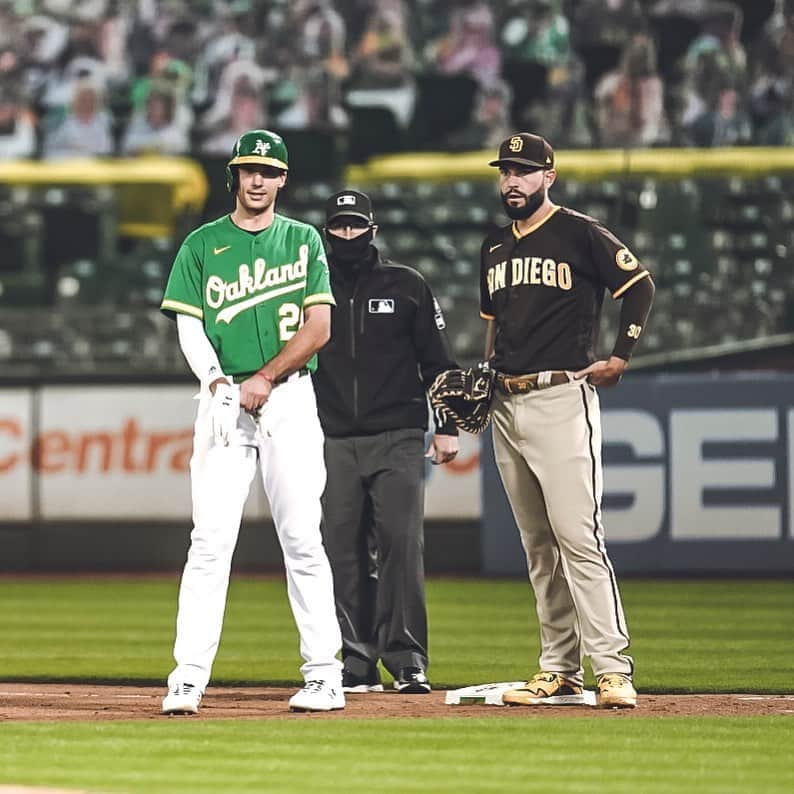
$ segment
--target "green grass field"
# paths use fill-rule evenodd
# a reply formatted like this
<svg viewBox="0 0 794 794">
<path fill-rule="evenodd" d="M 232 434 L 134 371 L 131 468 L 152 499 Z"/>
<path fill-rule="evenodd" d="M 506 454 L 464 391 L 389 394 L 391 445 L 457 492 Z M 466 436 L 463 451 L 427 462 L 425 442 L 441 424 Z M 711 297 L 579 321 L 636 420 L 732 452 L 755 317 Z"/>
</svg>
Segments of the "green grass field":
<svg viewBox="0 0 794 794">
<path fill-rule="evenodd" d="M 685 580 L 625 580 L 621 586 L 633 641 L 631 650 L 636 662 L 638 687 L 647 692 L 794 692 L 791 661 L 794 650 L 794 585 L 787 581 Z M 0 659 L 0 680 L 111 680 L 161 683 L 171 668 L 178 576 L 153 579 L 107 578 L 92 581 L 0 578 L 0 636 L 4 645 Z M 487 681 L 514 680 L 534 672 L 538 653 L 537 626 L 529 583 L 521 580 L 430 579 L 427 586 L 430 627 L 431 677 L 436 686 L 457 686 Z M 232 578 L 224 633 L 214 672 L 215 682 L 298 682 L 300 661 L 297 636 L 288 607 L 284 581 L 272 578 Z"/>
<path fill-rule="evenodd" d="M 691 792 L 706 794 L 790 792 L 794 786 L 794 772 L 788 758 L 794 721 L 785 717 L 756 720 L 733 718 L 614 720 L 579 718 L 517 720 L 467 719 L 332 721 L 314 722 L 307 718 L 292 721 L 204 722 L 197 720 L 58 725 L 24 724 L 0 727 L 0 781 L 81 788 L 92 791 L 190 794 L 194 792 L 391 792 L 510 792 L 652 794 Z"/>
<path fill-rule="evenodd" d="M 433 792 L 787 792 L 794 789 L 794 773 L 788 759 L 794 733 L 793 717 L 606 719 L 602 718 L 354 720 L 343 715 L 333 720 L 220 721 L 182 720 L 53 724 L 3 722 L 0 714 L 0 783 L 60 786 L 95 792 Z M 622 589 L 632 637 L 639 692 L 731 692 L 794 693 L 791 658 L 794 654 L 794 585 L 786 581 L 623 580 Z M 75 680 L 162 682 L 169 671 L 178 578 L 59 579 L 0 577 L 0 681 Z M 538 637 L 529 584 L 523 581 L 445 580 L 428 581 L 433 683 L 438 687 L 522 678 L 535 670 Z M 224 635 L 215 670 L 214 682 L 297 682 L 300 662 L 295 631 L 281 580 L 235 577 L 231 587 Z"/>
</svg>

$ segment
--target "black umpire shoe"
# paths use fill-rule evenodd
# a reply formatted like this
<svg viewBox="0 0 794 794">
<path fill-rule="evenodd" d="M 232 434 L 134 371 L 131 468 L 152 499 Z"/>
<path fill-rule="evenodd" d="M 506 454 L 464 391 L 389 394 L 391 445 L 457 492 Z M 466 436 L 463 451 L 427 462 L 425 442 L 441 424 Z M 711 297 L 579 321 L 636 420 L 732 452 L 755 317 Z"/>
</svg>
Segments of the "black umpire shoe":
<svg viewBox="0 0 794 794">
<path fill-rule="evenodd" d="M 346 670 L 343 671 L 342 687 L 344 693 L 360 693 L 383 692 L 384 688 L 381 682 L 380 675 L 376 668 L 371 674 L 365 677 L 357 676 Z"/>
<path fill-rule="evenodd" d="M 424 671 L 417 667 L 405 667 L 400 670 L 399 676 L 394 682 L 394 687 L 399 693 L 410 694 L 427 694 L 431 692 L 431 685 Z"/>
</svg>

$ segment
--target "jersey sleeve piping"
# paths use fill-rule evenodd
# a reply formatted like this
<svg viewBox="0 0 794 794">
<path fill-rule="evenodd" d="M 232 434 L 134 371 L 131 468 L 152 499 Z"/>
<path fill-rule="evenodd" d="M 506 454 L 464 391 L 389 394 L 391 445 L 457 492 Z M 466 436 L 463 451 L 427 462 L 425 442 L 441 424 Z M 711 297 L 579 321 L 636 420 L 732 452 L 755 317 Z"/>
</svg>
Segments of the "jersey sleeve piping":
<svg viewBox="0 0 794 794">
<path fill-rule="evenodd" d="M 164 299 L 161 304 L 160 309 L 163 311 L 168 311 L 176 313 L 184 314 L 195 317 L 199 319 L 203 319 L 203 310 L 188 304 L 170 299 Z"/>
<path fill-rule="evenodd" d="M 637 274 L 615 291 L 612 294 L 613 299 L 617 299 L 621 296 L 633 285 L 644 278 L 650 276 L 650 271 L 645 270 Z"/>
<path fill-rule="evenodd" d="M 318 293 L 307 297 L 306 297 L 303 303 L 304 307 L 320 304 L 336 305 L 336 302 L 332 293 Z"/>
<path fill-rule="evenodd" d="M 495 316 L 490 315 L 485 313 L 485 312 L 480 311 L 480 317 L 487 320 L 495 320 Z"/>
</svg>

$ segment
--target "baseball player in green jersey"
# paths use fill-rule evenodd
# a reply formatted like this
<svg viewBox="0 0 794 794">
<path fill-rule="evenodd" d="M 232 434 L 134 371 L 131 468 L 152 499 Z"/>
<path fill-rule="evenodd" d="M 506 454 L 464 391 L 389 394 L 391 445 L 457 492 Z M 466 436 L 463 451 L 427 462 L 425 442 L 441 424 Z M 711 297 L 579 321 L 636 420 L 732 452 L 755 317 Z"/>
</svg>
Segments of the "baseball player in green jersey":
<svg viewBox="0 0 794 794">
<path fill-rule="evenodd" d="M 162 705 L 163 713 L 196 713 L 209 679 L 220 637 L 231 563 L 246 497 L 259 467 L 284 557 L 289 601 L 299 633 L 305 686 L 289 700 L 294 711 L 325 711 L 344 708 L 340 663 L 336 658 L 342 642 L 334 608 L 332 575 L 320 535 L 320 498 L 325 486 L 323 440 L 310 373 L 317 368 L 316 352 L 329 340 L 332 297 L 324 248 L 317 231 L 309 225 L 275 213 L 275 200 L 288 175 L 288 153 L 282 137 L 269 130 L 252 130 L 239 137 L 227 168 L 227 187 L 235 196 L 235 211 L 190 233 L 177 253 L 160 309 L 176 321 L 181 349 L 201 385 L 190 466 L 194 530 L 180 588 L 173 669 Z"/>
</svg>

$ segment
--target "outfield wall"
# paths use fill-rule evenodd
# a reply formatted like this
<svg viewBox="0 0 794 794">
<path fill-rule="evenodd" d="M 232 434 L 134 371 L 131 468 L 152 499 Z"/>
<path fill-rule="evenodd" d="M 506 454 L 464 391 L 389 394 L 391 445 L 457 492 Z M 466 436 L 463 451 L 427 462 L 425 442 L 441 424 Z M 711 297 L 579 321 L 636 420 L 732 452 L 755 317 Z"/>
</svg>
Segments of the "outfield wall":
<svg viewBox="0 0 794 794">
<path fill-rule="evenodd" d="M 120 521 L 125 522 L 187 522 L 191 513 L 188 467 L 191 452 L 195 389 L 188 386 L 136 386 L 116 385 L 48 386 L 0 390 L 0 522 Z M 479 441 L 469 435 L 462 439 L 460 456 L 452 467 L 433 467 L 428 473 L 426 516 L 432 519 L 474 519 L 480 515 L 479 472 Z M 244 513 L 249 520 L 270 518 L 269 508 L 261 487 L 254 485 Z"/>
<path fill-rule="evenodd" d="M 89 384 L 55 385 L 46 383 L 0 388 L 0 570 L 116 570 L 175 569 L 183 565 L 189 538 L 191 510 L 188 467 L 191 450 L 195 387 L 189 384 Z M 429 572 L 478 572 L 480 563 L 479 519 L 480 511 L 479 439 L 465 435 L 461 440 L 461 453 L 452 466 L 438 467 L 428 464 L 426 558 Z M 255 571 L 281 568 L 281 555 L 260 481 L 256 477 L 248 500 L 234 566 Z"/>
<path fill-rule="evenodd" d="M 602 390 L 605 474 L 604 522 L 614 564 L 621 571 L 662 572 L 724 571 L 777 572 L 794 570 L 794 375 L 630 376 L 616 389 Z M 194 390 L 190 385 L 43 385 L 0 388 L 0 568 L 157 568 L 178 566 L 184 558 L 190 515 L 188 470 Z M 493 460 L 488 432 L 481 439 L 463 434 L 461 454 L 452 466 L 427 467 L 428 570 L 523 574 L 524 558 Z M 278 565 L 281 559 L 272 533 L 260 529 L 270 524 L 267 502 L 259 487 L 253 486 L 247 509 L 238 557 L 240 563 Z"/>
<path fill-rule="evenodd" d="M 628 378 L 617 388 L 600 390 L 602 407 L 604 476 L 603 521 L 612 560 L 617 570 L 637 572 L 794 572 L 794 375 L 748 373 L 741 375 L 687 376 L 651 376 Z M 485 573 L 512 574 L 526 571 L 523 552 L 493 459 L 490 440 L 484 438 L 482 564 Z"/>
</svg>

